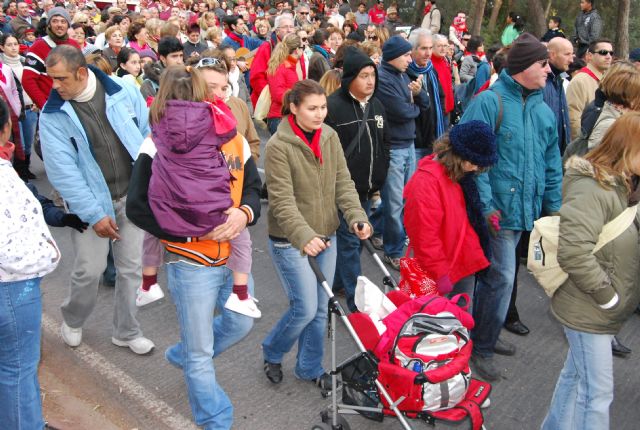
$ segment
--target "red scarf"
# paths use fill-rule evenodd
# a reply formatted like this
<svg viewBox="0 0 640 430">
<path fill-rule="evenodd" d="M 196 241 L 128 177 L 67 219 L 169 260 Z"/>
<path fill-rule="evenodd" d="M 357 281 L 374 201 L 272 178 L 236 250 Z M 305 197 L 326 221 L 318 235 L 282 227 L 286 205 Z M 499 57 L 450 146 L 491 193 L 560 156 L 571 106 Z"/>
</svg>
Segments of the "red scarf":
<svg viewBox="0 0 640 430">
<path fill-rule="evenodd" d="M 241 46 L 239 47 L 244 47 L 244 38 L 238 35 L 232 31 L 225 31 L 225 32 L 229 38 L 230 38 L 236 42 Z"/>
<path fill-rule="evenodd" d="M 223 99 L 216 97 L 213 102 L 209 102 L 211 110 L 215 130 L 217 135 L 221 135 L 226 134 L 236 127 L 237 122 L 230 109 L 225 103 Z"/>
<path fill-rule="evenodd" d="M 11 161 L 14 152 L 15 146 L 13 143 L 7 141 L 5 145 L 0 147 L 0 158 L 6 160 Z"/>
<path fill-rule="evenodd" d="M 586 66 L 584 67 L 577 72 L 581 73 L 585 73 L 591 77 L 597 82 L 601 81 L 600 80 L 594 73 L 594 72 L 587 67 Z"/>
<path fill-rule="evenodd" d="M 424 9 L 423 15 L 425 15 L 429 13 L 432 7 L 432 5 L 431 4 L 427 4 Z"/>
<path fill-rule="evenodd" d="M 308 141 L 306 136 L 300 127 L 296 123 L 293 115 L 288 115 L 288 120 L 291 127 L 295 135 L 299 137 L 301 140 L 307 144 L 314 154 L 319 160 L 321 165 L 323 162 L 322 155 L 320 145 L 320 140 L 322 128 L 318 129 L 315 133 L 311 142 Z"/>
</svg>

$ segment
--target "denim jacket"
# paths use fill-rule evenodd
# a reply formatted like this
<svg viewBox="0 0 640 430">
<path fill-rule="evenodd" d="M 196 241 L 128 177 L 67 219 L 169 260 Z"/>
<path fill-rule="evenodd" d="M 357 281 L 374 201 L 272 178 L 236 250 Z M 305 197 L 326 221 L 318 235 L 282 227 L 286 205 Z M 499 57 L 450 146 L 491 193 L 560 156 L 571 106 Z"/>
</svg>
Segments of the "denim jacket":
<svg viewBox="0 0 640 430">
<path fill-rule="evenodd" d="M 84 129 L 71 104 L 61 98 L 58 92 L 53 89 L 40 117 L 40 132 L 45 168 L 51 184 L 59 191 L 72 212 L 76 213 L 83 221 L 93 225 L 106 216 L 115 217 L 113 205 L 107 184 L 95 159 Z M 148 108 L 138 89 L 116 77 L 110 77 L 93 66 L 89 66 L 106 90 L 106 114 L 111 125 L 130 155 L 132 160 L 136 159 L 142 141 L 150 132 L 148 124 Z"/>
</svg>

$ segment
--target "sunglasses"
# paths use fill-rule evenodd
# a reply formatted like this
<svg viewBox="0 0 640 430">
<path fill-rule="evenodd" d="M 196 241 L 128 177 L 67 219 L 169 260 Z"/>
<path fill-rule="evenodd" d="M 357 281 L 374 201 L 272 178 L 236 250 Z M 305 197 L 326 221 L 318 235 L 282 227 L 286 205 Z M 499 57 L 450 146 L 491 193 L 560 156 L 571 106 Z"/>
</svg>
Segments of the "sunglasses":
<svg viewBox="0 0 640 430">
<path fill-rule="evenodd" d="M 378 36 L 374 35 L 372 36 L 367 36 L 367 40 L 377 41 L 378 40 Z"/>
<path fill-rule="evenodd" d="M 605 56 L 609 55 L 612 56 L 614 55 L 614 51 L 604 50 L 599 50 L 597 51 L 592 51 L 592 53 L 602 55 L 600 56 Z"/>
<path fill-rule="evenodd" d="M 210 57 L 206 57 L 199 60 L 195 67 L 196 68 L 208 67 L 220 64 L 222 64 L 222 61 L 216 58 Z"/>
<path fill-rule="evenodd" d="M 546 68 L 549 63 L 549 60 L 547 59 L 543 59 L 545 60 L 540 60 L 535 63 L 542 65 L 541 66 L 542 68 Z"/>
<path fill-rule="evenodd" d="M 298 12 L 299 15 L 309 15 L 309 12 Z"/>
<path fill-rule="evenodd" d="M 306 43 L 308 40 L 308 38 L 307 37 L 303 37 L 302 39 L 301 37 L 301 41 Z"/>
</svg>

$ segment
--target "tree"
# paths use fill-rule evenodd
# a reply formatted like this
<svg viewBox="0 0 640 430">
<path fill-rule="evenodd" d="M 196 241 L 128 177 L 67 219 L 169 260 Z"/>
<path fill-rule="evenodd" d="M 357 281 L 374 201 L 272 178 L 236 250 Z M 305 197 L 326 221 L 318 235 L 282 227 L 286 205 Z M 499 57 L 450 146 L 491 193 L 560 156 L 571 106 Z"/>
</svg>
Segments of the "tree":
<svg viewBox="0 0 640 430">
<path fill-rule="evenodd" d="M 498 16 L 503 2 L 503 0 L 495 0 L 493 7 L 488 24 L 488 29 L 491 31 L 495 30 Z"/>
<path fill-rule="evenodd" d="M 617 53 L 620 58 L 628 58 L 629 52 L 629 22 L 630 4 L 630 0 L 618 0 L 618 10 L 617 17 L 618 31 L 616 32 L 615 45 Z"/>
<path fill-rule="evenodd" d="M 546 26 L 545 13 L 540 0 L 527 0 L 528 6 L 530 27 L 529 25 L 529 31 L 539 38 L 544 34 L 546 30 Z"/>
<path fill-rule="evenodd" d="M 469 30 L 471 34 L 476 35 L 480 35 L 482 25 L 482 21 L 484 16 L 484 12 L 486 4 L 486 0 L 475 0 L 474 4 L 474 8 L 473 19 Z"/>
</svg>

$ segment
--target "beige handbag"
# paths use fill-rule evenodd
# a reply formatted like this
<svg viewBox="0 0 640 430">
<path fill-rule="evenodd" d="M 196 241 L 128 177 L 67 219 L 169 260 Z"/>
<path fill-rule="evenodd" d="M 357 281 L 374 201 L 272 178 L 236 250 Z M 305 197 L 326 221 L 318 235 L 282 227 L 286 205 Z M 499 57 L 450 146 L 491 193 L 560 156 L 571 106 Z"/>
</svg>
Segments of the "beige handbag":
<svg viewBox="0 0 640 430">
<path fill-rule="evenodd" d="M 534 228 L 531 233 L 528 251 L 527 267 L 545 291 L 548 296 L 552 297 L 555 292 L 568 278 L 568 274 L 560 267 L 557 258 L 560 216 L 547 216 L 534 221 Z M 626 209 L 614 219 L 604 226 L 592 253 L 594 254 L 625 231 L 633 222 L 637 214 L 638 204 Z"/>
<path fill-rule="evenodd" d="M 271 99 L 269 85 L 266 85 L 261 92 L 256 104 L 254 111 L 254 118 L 255 120 L 264 122 L 266 119 L 270 109 L 271 105 Z"/>
</svg>

